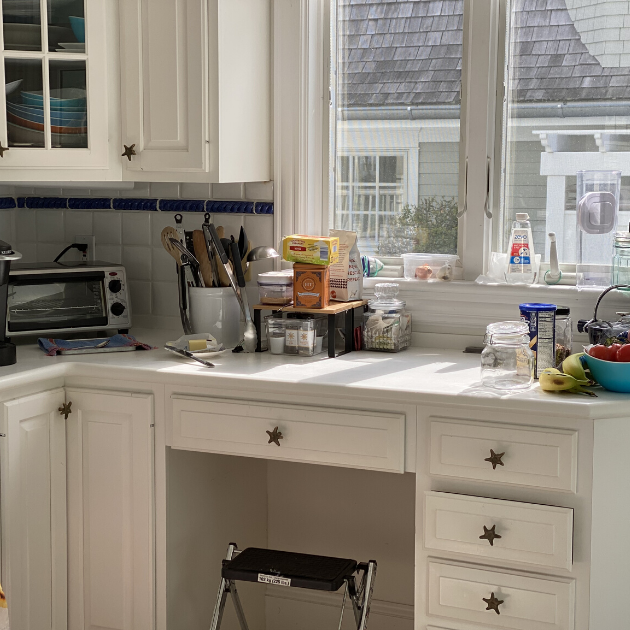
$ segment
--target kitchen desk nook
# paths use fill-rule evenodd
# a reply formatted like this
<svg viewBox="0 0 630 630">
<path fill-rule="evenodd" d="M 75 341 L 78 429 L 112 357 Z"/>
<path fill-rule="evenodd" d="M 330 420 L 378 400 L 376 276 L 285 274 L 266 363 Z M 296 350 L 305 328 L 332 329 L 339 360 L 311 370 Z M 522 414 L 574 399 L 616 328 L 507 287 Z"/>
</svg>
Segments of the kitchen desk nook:
<svg viewBox="0 0 630 630">
<path fill-rule="evenodd" d="M 630 409 L 627 396 L 601 391 L 598 399 L 546 394 L 538 389 L 510 396 L 493 396 L 481 388 L 478 357 L 451 350 L 413 349 L 399 355 L 374 355 L 358 351 L 336 359 L 279 358 L 268 353 L 218 356 L 214 370 L 191 364 L 161 350 L 50 358 L 33 346 L 21 346 L 16 366 L 0 369 L 1 543 L 1 582 L 7 595 L 12 630 L 42 629 L 201 630 L 209 627 L 227 543 L 379 562 L 369 627 L 378 630 L 472 630 L 483 628 L 526 630 L 591 630 L 627 628 L 630 545 L 629 537 Z M 244 583 L 238 589 L 252 630 L 336 628 L 342 594 Z M 134 331 L 139 338 L 160 347 L 170 336 L 155 331 Z M 229 602 L 222 628 L 238 628 Z M 279 446 L 268 436 L 276 427 L 283 436 Z"/>
</svg>

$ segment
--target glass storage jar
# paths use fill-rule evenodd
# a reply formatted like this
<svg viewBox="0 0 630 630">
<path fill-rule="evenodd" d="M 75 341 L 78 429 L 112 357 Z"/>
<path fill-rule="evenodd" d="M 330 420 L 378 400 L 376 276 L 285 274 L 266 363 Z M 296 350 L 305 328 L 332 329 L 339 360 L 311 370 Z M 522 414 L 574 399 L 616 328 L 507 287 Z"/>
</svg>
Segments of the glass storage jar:
<svg viewBox="0 0 630 630">
<path fill-rule="evenodd" d="M 364 316 L 364 349 L 369 350 L 396 352 L 406 349 L 411 345 L 411 314 L 405 311 L 406 302 L 396 298 L 399 291 L 399 285 L 394 283 L 380 283 L 375 285 L 375 298 L 368 303 L 368 309 Z"/>
<path fill-rule="evenodd" d="M 485 339 L 485 347 L 481 356 L 481 372 L 483 385 L 501 390 L 511 390 L 526 389 L 530 387 L 534 378 L 534 356 L 530 346 L 529 327 L 527 323 L 515 321 L 493 323 L 487 327 Z"/>
<path fill-rule="evenodd" d="M 279 307 L 291 304 L 293 300 L 293 270 L 288 270 L 284 271 L 275 271 L 258 274 L 257 282 L 259 290 L 260 302 L 261 304 L 277 306 Z"/>
<path fill-rule="evenodd" d="M 613 276 L 612 285 L 626 285 L 630 284 L 630 231 L 628 232 L 617 232 L 615 236 L 613 262 Z M 628 289 L 623 290 L 628 292 Z"/>
<path fill-rule="evenodd" d="M 267 329 L 268 348 L 271 354 L 284 354 L 285 348 L 286 321 L 280 317 L 266 317 Z"/>
<path fill-rule="evenodd" d="M 573 335 L 572 328 L 572 322 L 569 307 L 557 306 L 555 321 L 555 341 L 556 345 L 555 354 L 555 365 L 558 369 L 564 360 L 572 354 Z"/>
</svg>

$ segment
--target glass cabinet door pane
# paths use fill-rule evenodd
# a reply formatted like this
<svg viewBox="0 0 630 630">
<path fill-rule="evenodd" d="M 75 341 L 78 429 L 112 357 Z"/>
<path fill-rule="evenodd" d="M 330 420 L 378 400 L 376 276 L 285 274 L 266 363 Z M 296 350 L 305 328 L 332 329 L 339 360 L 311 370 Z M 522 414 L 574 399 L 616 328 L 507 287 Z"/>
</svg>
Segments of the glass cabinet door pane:
<svg viewBox="0 0 630 630">
<path fill-rule="evenodd" d="M 67 61 L 50 60 L 49 65 L 50 87 L 51 141 L 52 148 L 88 148 L 86 72 L 86 60 Z"/>
<path fill-rule="evenodd" d="M 2 4 L 3 22 L 4 50 L 27 51 L 42 51 L 40 0 L 3 0 Z"/>
<path fill-rule="evenodd" d="M 85 53 L 85 16 L 83 0 L 47 0 L 48 12 L 48 48 L 50 52 Z"/>
<path fill-rule="evenodd" d="M 6 106 L 8 141 L 9 147 L 45 147 L 45 140 L 44 105 L 43 94 L 42 59 L 14 59 L 6 58 L 5 63 L 6 99 Z"/>
</svg>

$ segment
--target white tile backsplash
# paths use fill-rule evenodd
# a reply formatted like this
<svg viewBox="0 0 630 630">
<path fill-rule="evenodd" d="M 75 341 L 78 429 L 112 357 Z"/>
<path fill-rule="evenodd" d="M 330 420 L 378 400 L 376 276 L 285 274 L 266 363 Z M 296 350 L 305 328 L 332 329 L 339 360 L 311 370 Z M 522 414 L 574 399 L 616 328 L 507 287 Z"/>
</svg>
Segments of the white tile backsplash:
<svg viewBox="0 0 630 630">
<path fill-rule="evenodd" d="M 64 225 L 64 211 L 55 209 L 39 209 L 36 214 L 37 234 L 37 239 L 38 243 L 64 243 L 66 239 Z"/>
<path fill-rule="evenodd" d="M 151 294 L 152 286 L 150 282 L 146 281 L 129 280 L 129 289 L 131 298 L 132 318 L 138 315 L 151 315 Z"/>
<path fill-rule="evenodd" d="M 244 185 L 241 183 L 225 183 L 221 184 L 212 184 L 212 198 L 220 200 L 222 199 L 229 200 L 239 200 L 243 198 Z"/>
<path fill-rule="evenodd" d="M 20 262 L 27 262 L 25 263 L 37 262 L 38 259 L 37 254 L 37 243 L 21 243 L 18 241 L 14 246 L 18 252 L 22 254 L 22 258 Z"/>
<path fill-rule="evenodd" d="M 166 282 L 171 282 L 176 280 L 176 261 L 161 245 L 158 247 L 151 247 L 151 278 L 153 281 Z"/>
<path fill-rule="evenodd" d="M 90 211 L 84 211 L 80 210 L 76 211 L 70 210 L 65 211 L 65 239 L 69 245 L 77 235 L 91 235 L 93 232 L 93 213 Z"/>
<path fill-rule="evenodd" d="M 269 181 L 270 182 L 253 182 L 244 184 L 245 190 L 245 198 L 249 200 L 260 201 L 273 201 L 273 182 Z"/>
<path fill-rule="evenodd" d="M 175 317 L 179 316 L 178 296 L 178 290 L 176 282 L 152 282 L 152 315 L 171 317 Z"/>
<path fill-rule="evenodd" d="M 37 211 L 33 209 L 20 208 L 16 210 L 15 218 L 16 234 L 16 241 L 22 243 L 37 243 L 36 217 Z"/>
<path fill-rule="evenodd" d="M 210 199 L 212 196 L 212 184 L 194 183 L 182 183 L 180 186 L 180 195 L 182 199 Z"/>
<path fill-rule="evenodd" d="M 98 260 L 118 264 L 122 264 L 122 245 L 111 245 L 99 243 L 97 236 L 95 258 Z"/>
<path fill-rule="evenodd" d="M 122 262 L 125 267 L 128 279 L 134 280 L 151 281 L 151 248 L 147 246 L 124 245 L 122 251 Z"/>
<path fill-rule="evenodd" d="M 150 246 L 151 242 L 151 218 L 152 212 L 147 212 L 143 211 L 137 212 L 129 212 L 122 212 L 122 239 L 123 245 L 139 245 Z"/>
<path fill-rule="evenodd" d="M 172 198 L 179 198 L 180 194 L 180 186 L 178 183 L 160 182 L 150 183 L 150 196 L 156 198 L 163 198 L 167 199 Z"/>
<path fill-rule="evenodd" d="M 93 213 L 93 228 L 96 241 L 97 250 L 99 244 L 108 245 L 121 245 L 122 241 L 122 213 L 113 211 L 101 211 Z"/>
<path fill-rule="evenodd" d="M 52 262 L 61 252 L 65 247 L 63 243 L 46 243 L 40 242 L 36 244 L 37 250 L 37 262 Z M 72 256 L 70 251 L 62 259 L 67 261 L 72 260 L 76 260 L 76 257 Z"/>
<path fill-rule="evenodd" d="M 14 212 L 10 209 L 5 210 L 0 210 L 0 239 L 11 244 L 15 247 L 14 218 Z"/>
</svg>

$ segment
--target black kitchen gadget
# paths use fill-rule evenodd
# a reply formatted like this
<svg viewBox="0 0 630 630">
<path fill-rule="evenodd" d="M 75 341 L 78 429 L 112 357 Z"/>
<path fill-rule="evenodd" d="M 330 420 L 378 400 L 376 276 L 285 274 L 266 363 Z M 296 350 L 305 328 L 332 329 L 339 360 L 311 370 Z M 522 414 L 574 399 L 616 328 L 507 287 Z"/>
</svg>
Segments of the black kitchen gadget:
<svg viewBox="0 0 630 630">
<path fill-rule="evenodd" d="M 0 331 L 0 366 L 6 366 L 16 364 L 16 348 L 14 344 L 9 341 L 6 332 L 7 309 L 10 269 L 12 261 L 20 260 L 21 255 L 13 250 L 10 244 L 0 240 L 0 312 L 3 319 Z"/>
<path fill-rule="evenodd" d="M 345 585 L 339 628 L 341 629 L 346 599 L 352 604 L 357 630 L 366 630 L 376 574 L 377 563 L 372 560 L 367 563 L 357 563 L 355 560 L 258 548 L 248 548 L 240 552 L 235 543 L 230 543 L 226 558 L 223 562 L 222 575 L 217 601 L 210 626 L 210 630 L 219 630 L 221 623 L 228 593 L 231 594 L 241 630 L 247 630 L 248 626 L 236 587 L 235 581 L 245 581 L 280 587 L 295 587 L 322 591 L 335 592 Z"/>
</svg>

